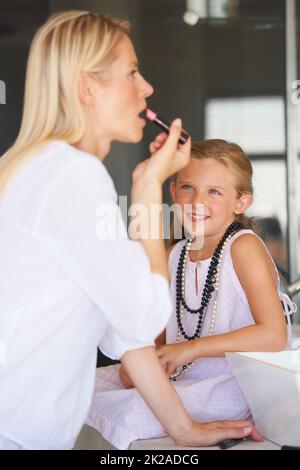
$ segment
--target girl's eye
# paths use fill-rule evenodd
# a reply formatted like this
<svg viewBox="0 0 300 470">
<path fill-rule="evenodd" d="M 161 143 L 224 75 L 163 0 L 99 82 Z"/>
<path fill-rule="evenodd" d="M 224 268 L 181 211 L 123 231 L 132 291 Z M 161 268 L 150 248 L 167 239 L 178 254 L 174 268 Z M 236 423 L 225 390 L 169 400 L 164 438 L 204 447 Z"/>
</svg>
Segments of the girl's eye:
<svg viewBox="0 0 300 470">
<path fill-rule="evenodd" d="M 135 75 L 140 71 L 137 69 L 135 69 L 131 71 L 130 75 L 133 77 L 135 77 Z"/>
<path fill-rule="evenodd" d="M 217 195 L 221 195 L 221 194 L 217 189 L 211 188 L 209 191 L 210 194 Z"/>
<path fill-rule="evenodd" d="M 193 189 L 193 187 L 189 184 L 184 184 L 183 186 L 182 184 L 182 189 L 187 190 L 189 191 Z"/>
</svg>

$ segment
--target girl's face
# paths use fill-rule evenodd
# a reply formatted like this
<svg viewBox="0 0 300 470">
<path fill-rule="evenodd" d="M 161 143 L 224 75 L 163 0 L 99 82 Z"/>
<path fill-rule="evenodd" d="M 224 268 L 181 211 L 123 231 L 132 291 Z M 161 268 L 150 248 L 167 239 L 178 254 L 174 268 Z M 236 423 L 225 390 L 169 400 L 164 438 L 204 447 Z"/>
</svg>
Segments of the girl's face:
<svg viewBox="0 0 300 470">
<path fill-rule="evenodd" d="M 184 212 L 184 227 L 189 233 L 191 226 L 194 234 L 202 233 L 205 236 L 218 236 L 223 234 L 227 228 L 234 220 L 236 215 L 244 212 L 252 204 L 252 196 L 249 194 L 244 194 L 239 198 L 236 191 L 233 177 L 228 169 L 221 163 L 209 158 L 200 160 L 195 158 L 191 158 L 189 165 L 179 172 L 177 176 L 176 182 L 172 182 L 170 189 L 172 197 L 174 203 L 178 203 Z"/>
<path fill-rule="evenodd" d="M 83 74 L 79 87 L 79 92 L 81 101 L 84 105 L 87 116 L 87 122 L 88 128 L 93 130 L 90 133 L 91 139 L 100 141 L 103 140 L 108 143 L 113 141 L 128 142 L 137 142 L 141 140 L 143 133 L 143 128 L 146 122 L 139 115 L 146 107 L 146 98 L 153 93 L 153 87 L 143 78 L 138 69 L 138 61 L 132 44 L 129 38 L 125 34 L 115 49 L 116 58 L 106 70 L 99 78 L 87 74 Z"/>
</svg>

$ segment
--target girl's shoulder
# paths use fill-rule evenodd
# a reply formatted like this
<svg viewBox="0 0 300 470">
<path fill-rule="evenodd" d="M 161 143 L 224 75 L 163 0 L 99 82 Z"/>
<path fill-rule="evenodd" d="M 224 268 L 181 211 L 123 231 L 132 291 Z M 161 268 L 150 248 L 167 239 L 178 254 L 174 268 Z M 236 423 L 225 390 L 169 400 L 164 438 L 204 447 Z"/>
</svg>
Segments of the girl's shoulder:
<svg viewBox="0 0 300 470">
<path fill-rule="evenodd" d="M 258 249 L 256 248 L 263 248 L 266 252 L 266 247 L 262 239 L 253 231 L 249 229 L 243 229 L 238 232 L 231 238 L 230 242 L 231 248 L 231 252 L 241 252 L 241 254 L 250 248 Z"/>
<path fill-rule="evenodd" d="M 250 254 L 263 253 L 269 257 L 271 256 L 267 249 L 267 248 L 262 239 L 252 230 L 245 229 L 236 233 L 231 239 L 229 243 L 232 257 L 236 258 L 240 257 L 244 258 L 245 257 L 249 257 Z"/>
<path fill-rule="evenodd" d="M 262 239 L 257 234 L 251 230 L 242 230 L 233 237 L 230 249 L 232 261 L 235 270 L 238 274 L 246 270 L 255 269 L 260 270 L 263 265 L 267 267 L 273 278 L 275 283 L 278 284 L 278 273 L 274 262 L 271 255 Z"/>
</svg>

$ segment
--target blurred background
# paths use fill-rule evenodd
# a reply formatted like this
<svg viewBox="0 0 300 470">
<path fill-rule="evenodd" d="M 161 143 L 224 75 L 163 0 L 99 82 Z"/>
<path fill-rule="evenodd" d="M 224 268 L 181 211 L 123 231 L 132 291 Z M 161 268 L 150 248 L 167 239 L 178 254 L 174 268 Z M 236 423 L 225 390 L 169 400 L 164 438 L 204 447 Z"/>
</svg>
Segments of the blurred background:
<svg viewBox="0 0 300 470">
<path fill-rule="evenodd" d="M 300 0 L 74 0 L 0 0 L 0 80 L 5 83 L 5 103 L 0 104 L 0 155 L 10 146 L 16 137 L 21 118 L 26 60 L 32 36 L 41 23 L 53 12 L 66 9 L 81 9 L 110 14 L 128 19 L 132 25 L 132 36 L 140 62 L 140 68 L 145 77 L 154 85 L 155 92 L 148 104 L 168 119 L 180 116 L 193 139 L 220 138 L 236 142 L 244 148 L 254 167 L 255 202 L 250 214 L 260 218 L 263 236 L 282 275 L 282 287 L 294 295 L 294 300 L 298 301 L 300 270 L 300 194 L 298 187 L 300 140 Z M 149 143 L 157 131 L 147 126 L 143 142 L 138 145 L 113 145 L 111 154 L 105 163 L 115 182 L 120 195 L 130 195 L 131 172 L 138 162 L 147 157 Z M 168 201 L 168 187 L 164 195 Z M 300 322 L 299 314 L 293 321 Z"/>
</svg>

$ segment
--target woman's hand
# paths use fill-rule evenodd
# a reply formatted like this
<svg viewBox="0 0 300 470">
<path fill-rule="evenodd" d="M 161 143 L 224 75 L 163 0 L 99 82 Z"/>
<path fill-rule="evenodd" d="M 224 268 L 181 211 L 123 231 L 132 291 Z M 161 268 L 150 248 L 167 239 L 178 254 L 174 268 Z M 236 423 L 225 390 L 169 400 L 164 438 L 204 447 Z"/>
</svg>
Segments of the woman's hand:
<svg viewBox="0 0 300 470">
<path fill-rule="evenodd" d="M 175 344 L 171 344 L 160 346 L 157 350 L 157 354 L 161 364 L 165 371 L 168 377 L 169 377 L 175 372 L 177 367 L 185 365 L 190 363 L 194 360 L 193 351 L 193 341 L 186 341 L 186 342 Z"/>
<path fill-rule="evenodd" d="M 121 363 L 119 370 L 119 376 L 121 381 L 123 385 L 126 389 L 134 388 L 134 385 L 132 381 L 124 366 Z"/>
<path fill-rule="evenodd" d="M 180 119 L 175 119 L 171 125 L 169 135 L 165 134 L 160 134 L 150 145 L 150 151 L 152 154 L 150 158 L 140 163 L 133 172 L 133 182 L 142 177 L 143 176 L 157 179 L 161 185 L 164 183 L 166 179 L 183 168 L 189 163 L 191 144 L 191 139 L 189 138 L 185 144 L 179 144 L 178 141 L 182 128 Z"/>
<path fill-rule="evenodd" d="M 175 441 L 179 444 L 186 446 L 210 446 L 215 445 L 222 441 L 229 439 L 237 439 L 246 437 L 258 442 L 264 441 L 263 439 L 257 431 L 252 423 L 248 421 L 216 421 L 209 423 L 202 423 L 202 424 L 194 422 L 192 424 L 191 431 L 181 438 L 175 438 Z"/>
</svg>

